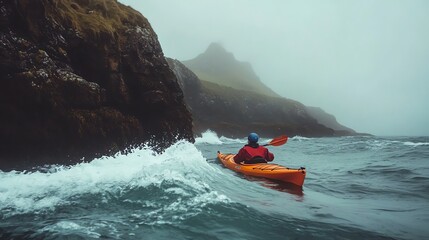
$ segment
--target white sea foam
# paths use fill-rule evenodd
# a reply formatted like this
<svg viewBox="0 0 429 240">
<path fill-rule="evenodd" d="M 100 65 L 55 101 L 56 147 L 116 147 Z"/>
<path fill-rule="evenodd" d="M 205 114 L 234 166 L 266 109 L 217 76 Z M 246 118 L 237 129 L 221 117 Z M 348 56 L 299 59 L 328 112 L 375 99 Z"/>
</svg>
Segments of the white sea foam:
<svg viewBox="0 0 429 240">
<path fill-rule="evenodd" d="M 367 148 L 373 150 L 380 150 L 390 146 L 393 144 L 399 143 L 397 141 L 379 140 L 369 140 L 367 141 L 360 141 L 362 142 L 360 143 L 367 144 Z"/>
<path fill-rule="evenodd" d="M 238 143 L 243 144 L 247 142 L 247 138 L 238 139 L 237 137 L 236 139 L 228 138 L 223 136 L 221 137 L 220 138 L 220 139 L 223 143 L 228 144 Z"/>
<path fill-rule="evenodd" d="M 218 136 L 216 132 L 209 130 L 205 131 L 207 132 L 202 133 L 202 136 L 200 137 L 195 138 L 195 144 L 210 144 L 219 145 L 223 144 L 223 143 Z"/>
<path fill-rule="evenodd" d="M 103 157 L 88 163 L 83 163 L 70 167 L 56 167 L 47 172 L 0 172 L 0 214 L 12 215 L 22 213 L 53 210 L 58 206 L 70 204 L 77 197 L 84 194 L 114 194 L 126 189 L 137 187 L 160 186 L 163 181 L 179 182 L 194 194 L 197 199 L 209 194 L 219 195 L 207 184 L 219 179 L 220 170 L 209 164 L 193 144 L 185 141 L 179 141 L 161 154 L 157 154 L 149 149 L 135 149 L 129 154 L 118 154 L 112 157 Z M 185 196 L 190 194 L 182 189 L 169 189 Z M 222 199 L 221 195 L 216 198 L 210 198 L 205 200 Z"/>
<path fill-rule="evenodd" d="M 415 147 L 422 146 L 429 146 L 429 142 L 416 142 L 418 143 L 412 142 L 404 142 L 404 145 L 409 146 Z"/>
<path fill-rule="evenodd" d="M 219 137 L 217 133 L 211 130 L 207 130 L 206 132 L 202 133 L 202 136 L 195 139 L 195 144 L 199 145 L 200 144 L 209 144 L 218 145 L 236 143 L 244 143 L 247 141 L 244 139 L 236 139 L 228 138 L 223 136 Z"/>
<path fill-rule="evenodd" d="M 40 230 L 40 232 L 55 232 L 59 233 L 70 232 L 74 232 L 83 233 L 92 238 L 100 238 L 101 234 L 100 234 L 95 231 L 95 227 L 90 227 L 82 226 L 74 222 L 70 221 L 61 221 L 52 225 L 49 225 Z"/>
<path fill-rule="evenodd" d="M 295 136 L 291 138 L 288 140 L 297 141 L 301 141 L 310 140 L 310 138 L 299 136 Z"/>
<path fill-rule="evenodd" d="M 367 141 L 371 149 L 382 149 L 388 147 L 395 146 L 400 147 L 400 145 L 403 145 L 412 147 L 429 146 L 429 142 L 414 142 L 408 141 L 404 142 L 396 140 L 386 140 L 382 139 L 384 140 L 371 140 Z"/>
</svg>

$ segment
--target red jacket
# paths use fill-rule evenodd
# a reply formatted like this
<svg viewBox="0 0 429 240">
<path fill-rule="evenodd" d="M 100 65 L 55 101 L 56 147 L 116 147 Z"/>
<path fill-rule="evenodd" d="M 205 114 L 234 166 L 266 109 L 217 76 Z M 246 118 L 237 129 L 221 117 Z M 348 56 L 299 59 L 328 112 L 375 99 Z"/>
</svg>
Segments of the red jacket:
<svg viewBox="0 0 429 240">
<path fill-rule="evenodd" d="M 273 161 L 274 157 L 274 155 L 268 151 L 268 149 L 263 146 L 259 146 L 258 144 L 254 145 L 250 145 L 248 144 L 239 150 L 238 154 L 235 155 L 234 160 L 237 164 L 243 161 L 248 161 L 257 157 L 265 159 L 267 161 Z"/>
</svg>

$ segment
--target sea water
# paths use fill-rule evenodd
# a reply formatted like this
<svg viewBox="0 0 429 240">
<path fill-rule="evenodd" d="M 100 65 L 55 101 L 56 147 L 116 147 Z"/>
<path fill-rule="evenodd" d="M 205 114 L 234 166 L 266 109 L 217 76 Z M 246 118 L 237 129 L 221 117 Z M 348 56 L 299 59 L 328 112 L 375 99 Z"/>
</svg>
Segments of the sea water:
<svg viewBox="0 0 429 240">
<path fill-rule="evenodd" d="M 72 166 L 46 166 L 26 171 L 0 172 L 0 239 L 428 239 L 429 232 L 429 137 L 361 137 L 315 138 L 293 137 L 283 146 L 269 148 L 275 155 L 275 163 L 295 168 L 304 167 L 308 170 L 303 189 L 264 179 L 247 177 L 223 167 L 216 158 L 216 152 L 235 153 L 246 143 L 246 139 L 228 139 L 208 130 L 193 144 L 181 140 L 160 155 L 148 148 L 134 149 L 131 153 L 99 158 L 89 163 L 83 163 Z M 270 139 L 260 139 L 261 144 Z"/>
</svg>

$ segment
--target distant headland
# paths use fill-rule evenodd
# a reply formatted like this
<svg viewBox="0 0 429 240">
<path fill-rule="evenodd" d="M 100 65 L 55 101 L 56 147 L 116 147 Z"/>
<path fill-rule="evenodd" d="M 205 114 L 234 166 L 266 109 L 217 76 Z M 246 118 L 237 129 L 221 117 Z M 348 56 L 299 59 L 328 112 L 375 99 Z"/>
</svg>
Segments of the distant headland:
<svg viewBox="0 0 429 240">
<path fill-rule="evenodd" d="M 205 52 L 193 59 L 182 62 L 168 58 L 168 62 L 175 73 L 184 92 L 186 102 L 193 115 L 194 125 L 194 133 L 199 134 L 208 129 L 214 130 L 219 134 L 230 137 L 243 137 L 252 131 L 256 131 L 268 137 L 272 137 L 284 133 L 292 136 L 297 135 L 311 137 L 342 136 L 358 134 L 353 130 L 338 123 L 333 115 L 328 114 L 319 108 L 306 106 L 297 101 L 280 96 L 261 82 L 249 63 L 236 60 L 233 54 L 229 52 L 217 43 L 211 43 Z"/>
</svg>

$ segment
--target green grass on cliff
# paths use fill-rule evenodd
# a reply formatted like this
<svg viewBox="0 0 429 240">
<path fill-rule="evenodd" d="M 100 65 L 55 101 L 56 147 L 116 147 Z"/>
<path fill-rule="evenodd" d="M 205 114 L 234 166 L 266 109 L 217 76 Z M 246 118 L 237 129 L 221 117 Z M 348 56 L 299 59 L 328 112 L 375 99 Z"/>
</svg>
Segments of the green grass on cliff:
<svg viewBox="0 0 429 240">
<path fill-rule="evenodd" d="M 202 80 L 234 88 L 238 90 L 251 91 L 269 96 L 273 96 L 278 97 L 279 95 L 267 87 L 262 83 L 259 80 L 253 73 L 244 68 L 234 68 L 221 71 L 212 74 L 195 67 L 191 70 Z"/>
<path fill-rule="evenodd" d="M 246 98 L 252 99 L 255 104 L 262 103 L 271 103 L 268 105 L 277 106 L 281 106 L 282 109 L 295 109 L 297 105 L 301 107 L 305 107 L 300 103 L 293 100 L 275 96 L 270 96 L 263 94 L 259 94 L 252 91 L 239 90 L 231 87 L 225 86 L 220 85 L 209 81 L 201 80 L 202 85 L 206 92 L 213 94 L 222 98 L 223 99 L 227 99 L 233 101 L 237 103 L 243 102 L 243 99 Z"/>
<path fill-rule="evenodd" d="M 147 21 L 141 14 L 130 7 L 124 5 L 114 0 L 54 0 L 51 8 L 47 8 L 47 16 L 63 23 L 77 30 L 82 34 L 88 36 L 96 36 L 102 33 L 105 34 L 114 35 L 117 30 L 128 24 L 143 26 L 147 25 Z"/>
</svg>

